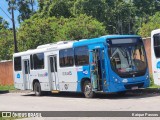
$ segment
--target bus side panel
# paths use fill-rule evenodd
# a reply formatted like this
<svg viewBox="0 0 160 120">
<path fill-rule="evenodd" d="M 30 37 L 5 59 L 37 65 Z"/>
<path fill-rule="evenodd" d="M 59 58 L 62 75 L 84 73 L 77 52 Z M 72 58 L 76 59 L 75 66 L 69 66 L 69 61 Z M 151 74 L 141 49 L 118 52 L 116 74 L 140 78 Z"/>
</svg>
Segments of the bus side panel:
<svg viewBox="0 0 160 120">
<path fill-rule="evenodd" d="M 14 85 L 16 89 L 25 90 L 25 84 L 24 83 L 22 71 L 17 71 L 15 72 L 14 70 Z"/>
<path fill-rule="evenodd" d="M 84 78 L 88 79 L 89 78 L 90 80 L 90 67 L 88 66 L 80 66 L 78 67 L 77 68 L 77 77 L 78 81 L 77 90 L 78 92 L 82 92 L 82 89 L 80 89 L 84 86 L 81 86 L 82 84 L 81 85 L 82 79 L 86 79 Z"/>
<path fill-rule="evenodd" d="M 41 70 L 31 70 L 30 75 L 30 85 L 33 85 L 33 81 L 36 80 L 38 80 L 40 83 L 42 92 L 43 91 L 50 91 L 50 85 L 48 79 L 49 81 L 48 71 L 44 69 L 39 69 Z M 33 89 L 33 86 L 30 87 Z"/>
<path fill-rule="evenodd" d="M 72 66 L 74 67 L 63 67 L 58 69 L 59 84 L 59 87 L 60 91 L 77 91 L 77 74 L 76 67 Z"/>
</svg>

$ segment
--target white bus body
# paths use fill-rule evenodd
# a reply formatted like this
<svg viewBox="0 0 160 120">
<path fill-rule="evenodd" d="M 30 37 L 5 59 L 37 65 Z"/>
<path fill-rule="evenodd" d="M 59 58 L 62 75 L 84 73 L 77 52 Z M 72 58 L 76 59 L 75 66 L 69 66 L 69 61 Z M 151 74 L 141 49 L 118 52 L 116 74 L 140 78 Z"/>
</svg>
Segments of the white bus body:
<svg viewBox="0 0 160 120">
<path fill-rule="evenodd" d="M 44 91 L 51 91 L 55 90 L 62 91 L 76 91 L 77 83 L 76 85 L 77 79 L 77 75 L 75 69 L 75 67 L 65 68 L 63 68 L 58 67 L 60 61 L 56 59 L 59 58 L 59 49 L 70 48 L 72 47 L 73 42 L 68 42 L 70 43 L 60 45 L 58 44 L 53 44 L 46 46 L 42 47 L 40 46 L 36 48 L 38 49 L 33 50 L 29 50 L 24 52 L 16 53 L 12 56 L 14 57 L 18 57 L 21 56 L 22 70 L 16 71 L 14 69 L 14 76 L 15 88 L 22 89 L 22 90 L 31 89 L 33 90 L 33 81 L 37 79 L 38 80 L 40 81 L 41 90 Z M 44 53 L 44 69 L 29 70 L 31 66 L 29 65 L 30 59 L 30 55 L 32 54 L 36 54 L 39 53 Z M 57 65 L 58 69 L 58 72 L 48 72 L 50 68 L 51 64 L 50 62 L 51 58 L 53 60 L 57 60 L 56 66 Z M 71 74 L 72 72 L 72 76 L 68 75 L 62 76 L 62 74 L 67 74 L 66 70 L 67 72 L 68 70 Z M 53 66 L 53 67 L 57 67 L 55 66 Z M 70 81 L 65 81 L 68 80 Z M 71 87 L 68 87 L 69 86 Z"/>
<path fill-rule="evenodd" d="M 151 33 L 151 52 L 152 66 L 152 71 L 154 82 L 156 85 L 160 85 L 160 29 L 155 29 L 157 30 L 153 30 Z"/>
</svg>

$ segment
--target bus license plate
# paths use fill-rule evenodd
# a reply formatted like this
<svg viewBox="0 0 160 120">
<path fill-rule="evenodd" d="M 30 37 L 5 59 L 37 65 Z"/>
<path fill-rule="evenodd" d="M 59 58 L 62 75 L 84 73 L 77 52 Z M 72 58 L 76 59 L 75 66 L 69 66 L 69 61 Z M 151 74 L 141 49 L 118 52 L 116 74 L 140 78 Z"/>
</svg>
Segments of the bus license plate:
<svg viewBox="0 0 160 120">
<path fill-rule="evenodd" d="M 138 89 L 138 86 L 135 86 L 130 89 L 134 90 Z"/>
</svg>

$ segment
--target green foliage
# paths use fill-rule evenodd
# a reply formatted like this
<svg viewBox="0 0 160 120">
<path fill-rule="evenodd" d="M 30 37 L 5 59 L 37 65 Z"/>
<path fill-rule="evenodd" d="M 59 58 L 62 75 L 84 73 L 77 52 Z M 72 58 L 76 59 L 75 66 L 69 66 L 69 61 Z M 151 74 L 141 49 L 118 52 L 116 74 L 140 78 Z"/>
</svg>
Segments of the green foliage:
<svg viewBox="0 0 160 120">
<path fill-rule="evenodd" d="M 76 15 L 83 14 L 87 14 L 85 15 L 91 16 L 102 22 L 105 20 L 107 14 L 105 14 L 108 6 L 107 5 L 105 1 L 106 0 L 78 0 L 74 3 L 74 7 L 73 11 L 74 9 L 73 13 Z"/>
<path fill-rule="evenodd" d="M 154 83 L 153 75 L 151 73 L 150 76 L 150 87 L 148 88 L 160 88 L 160 86 L 155 84 Z"/>
<path fill-rule="evenodd" d="M 153 17 L 152 15 L 149 19 L 149 22 L 145 23 L 143 23 L 142 28 L 141 27 L 139 33 L 142 37 L 146 37 L 151 36 L 151 32 L 152 30 L 160 28 L 160 12 L 157 12 Z"/>
<path fill-rule="evenodd" d="M 150 74 L 150 86 L 153 86 L 154 85 L 154 81 L 153 76 L 154 75 Z"/>
<path fill-rule="evenodd" d="M 15 90 L 14 86 L 12 85 L 0 85 L 0 91 L 9 90 Z"/>
<path fill-rule="evenodd" d="M 89 17 L 85 15 L 81 15 L 75 18 L 66 19 L 64 20 L 65 22 L 60 28 L 58 31 L 59 35 L 56 36 L 56 39 L 59 40 L 77 40 L 87 38 L 91 38 L 100 36 L 106 34 L 105 28 L 102 23 L 99 22 L 91 17 Z"/>
<path fill-rule="evenodd" d="M 0 30 L 4 28 L 8 28 L 8 22 L 6 21 L 0 16 Z"/>
<path fill-rule="evenodd" d="M 12 30 L 5 29 L 1 29 L 3 30 L 0 30 L 0 46 L 1 50 L 0 51 L 0 60 L 10 60 L 12 57 L 14 44 L 13 43 L 13 34 Z"/>
<path fill-rule="evenodd" d="M 14 9 L 19 11 L 18 21 L 21 22 L 20 27 L 17 31 L 18 39 L 18 50 L 22 51 L 35 48 L 39 45 L 43 44 L 56 42 L 62 40 L 78 40 L 80 39 L 97 37 L 102 35 L 111 34 L 135 34 L 139 33 L 142 37 L 146 37 L 150 36 L 150 32 L 154 29 L 160 28 L 160 12 L 156 12 L 160 10 L 160 0 L 38 0 L 38 11 L 34 11 L 34 7 L 35 0 L 6 0 L 9 6 L 9 10 Z M 0 45 L 1 49 L 0 54 L 0 60 L 5 59 L 11 59 L 13 51 L 13 37 L 12 30 L 8 29 L 8 23 L 0 17 Z"/>
<path fill-rule="evenodd" d="M 64 1 L 59 0 L 57 1 L 54 3 L 54 2 L 50 5 L 49 10 L 48 12 L 49 16 L 53 16 L 58 17 L 58 18 L 62 16 L 66 18 L 70 18 L 68 17 L 72 16 L 69 9 L 68 4 L 67 2 L 63 0 Z"/>
<path fill-rule="evenodd" d="M 63 18 L 65 17 L 58 18 L 52 17 L 44 18 L 32 17 L 32 18 L 27 20 L 21 24 L 20 28 L 18 30 L 18 42 L 19 50 L 21 51 L 29 49 L 33 49 L 37 47 L 39 45 L 43 44 L 56 42 L 62 40 L 72 40 L 85 38 L 98 37 L 98 36 L 106 34 L 105 28 L 102 23 L 99 22 L 91 17 L 89 17 L 85 15 L 81 15 L 75 18 Z"/>
<path fill-rule="evenodd" d="M 6 0 L 8 3 L 8 11 L 11 12 L 11 9 L 18 10 L 19 11 L 18 20 L 19 23 L 24 21 L 25 19 L 29 19 L 32 14 L 33 16 L 34 11 L 33 6 L 35 1 L 33 0 Z M 31 5 L 31 9 L 30 7 Z"/>
<path fill-rule="evenodd" d="M 53 17 L 54 18 L 47 18 L 49 19 L 41 18 L 32 18 L 27 20 L 21 24 L 20 28 L 18 30 L 18 43 L 19 49 L 20 51 L 30 49 L 36 48 L 39 45 L 52 42 L 55 42 L 56 31 L 58 24 L 58 19 L 57 19 Z"/>
<path fill-rule="evenodd" d="M 8 22 L 6 22 L 1 16 L 0 18 L 0 49 L 1 47 L 0 54 L 0 60 L 8 60 L 12 58 L 13 50 L 13 35 L 12 30 L 8 29 Z"/>
</svg>

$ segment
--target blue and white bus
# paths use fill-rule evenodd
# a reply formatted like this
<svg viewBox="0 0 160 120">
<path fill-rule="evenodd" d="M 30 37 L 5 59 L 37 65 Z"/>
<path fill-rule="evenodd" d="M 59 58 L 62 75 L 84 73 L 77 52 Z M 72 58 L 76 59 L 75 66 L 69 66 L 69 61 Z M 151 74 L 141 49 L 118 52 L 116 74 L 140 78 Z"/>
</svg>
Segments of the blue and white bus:
<svg viewBox="0 0 160 120">
<path fill-rule="evenodd" d="M 152 71 L 154 82 L 155 84 L 160 85 L 160 29 L 156 29 L 155 31 L 154 29 L 151 33 L 151 55 L 152 61 L 151 59 L 152 63 Z"/>
<path fill-rule="evenodd" d="M 148 87 L 150 82 L 146 55 L 143 43 L 141 37 L 134 35 L 108 35 L 97 38 L 80 40 L 78 41 L 63 41 L 51 44 L 42 45 L 33 50 L 29 50 L 24 52 L 16 53 L 13 55 L 14 67 L 14 78 L 15 88 L 25 90 L 27 89 L 35 91 L 35 95 L 39 96 L 45 91 L 50 91 L 56 93 L 63 91 L 74 92 L 83 92 L 86 98 L 90 98 L 94 97 L 95 93 L 101 92 L 108 93 L 115 92 L 122 93 L 128 90 L 133 90 Z"/>
</svg>

